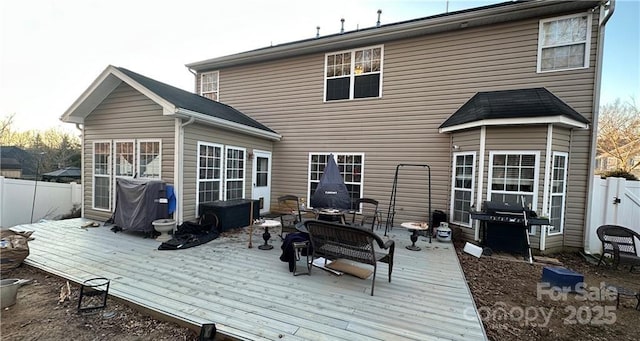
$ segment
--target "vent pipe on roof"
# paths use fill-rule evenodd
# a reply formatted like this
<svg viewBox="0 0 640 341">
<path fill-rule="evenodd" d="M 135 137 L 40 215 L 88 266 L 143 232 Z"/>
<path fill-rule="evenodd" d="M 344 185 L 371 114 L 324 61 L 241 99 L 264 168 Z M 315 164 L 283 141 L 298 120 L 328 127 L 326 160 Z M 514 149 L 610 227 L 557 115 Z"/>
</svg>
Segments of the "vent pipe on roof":
<svg viewBox="0 0 640 341">
<path fill-rule="evenodd" d="M 341 29 L 340 33 L 343 34 L 344 32 L 344 25 L 345 19 L 343 18 L 341 18 Z"/>
<path fill-rule="evenodd" d="M 376 23 L 376 27 L 380 27 L 381 23 L 380 19 L 381 17 L 382 10 L 380 8 L 377 12 L 378 16 L 378 19 Z"/>
<path fill-rule="evenodd" d="M 316 27 L 317 33 L 316 34 L 316 38 L 319 38 L 320 35 L 319 34 L 320 26 L 318 26 Z"/>
</svg>

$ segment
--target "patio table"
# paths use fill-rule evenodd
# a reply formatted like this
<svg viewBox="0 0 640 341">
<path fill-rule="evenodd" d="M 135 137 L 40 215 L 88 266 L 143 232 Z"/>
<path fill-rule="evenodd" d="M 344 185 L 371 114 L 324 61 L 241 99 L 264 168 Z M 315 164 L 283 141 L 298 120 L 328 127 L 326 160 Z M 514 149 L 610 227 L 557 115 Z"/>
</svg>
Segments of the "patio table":
<svg viewBox="0 0 640 341">
<path fill-rule="evenodd" d="M 403 222 L 401 225 L 402 227 L 412 231 L 412 235 L 411 233 L 410 240 L 412 241 L 412 245 L 409 245 L 405 247 L 408 249 L 414 251 L 419 251 L 422 249 L 414 244 L 417 241 L 418 237 L 417 235 L 418 231 L 424 231 L 429 229 L 428 223 L 424 222 Z"/>
</svg>

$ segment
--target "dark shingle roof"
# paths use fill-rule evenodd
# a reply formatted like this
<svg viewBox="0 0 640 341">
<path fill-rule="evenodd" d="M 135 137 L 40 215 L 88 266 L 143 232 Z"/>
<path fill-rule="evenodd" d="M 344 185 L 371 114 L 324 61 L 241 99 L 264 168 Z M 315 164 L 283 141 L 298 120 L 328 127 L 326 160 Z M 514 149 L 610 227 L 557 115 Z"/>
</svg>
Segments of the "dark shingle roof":
<svg viewBox="0 0 640 341">
<path fill-rule="evenodd" d="M 116 68 L 151 91 L 179 108 L 185 109 L 217 118 L 270 132 L 277 133 L 271 129 L 230 106 L 169 85 L 155 80 L 121 67 Z"/>
<path fill-rule="evenodd" d="M 443 123 L 439 128 L 444 128 L 472 122 L 490 119 L 503 119 L 522 118 L 543 117 L 564 116 L 579 122 L 589 124 L 588 120 L 545 88 L 532 88 L 526 89 L 484 92 L 478 92 Z"/>
</svg>

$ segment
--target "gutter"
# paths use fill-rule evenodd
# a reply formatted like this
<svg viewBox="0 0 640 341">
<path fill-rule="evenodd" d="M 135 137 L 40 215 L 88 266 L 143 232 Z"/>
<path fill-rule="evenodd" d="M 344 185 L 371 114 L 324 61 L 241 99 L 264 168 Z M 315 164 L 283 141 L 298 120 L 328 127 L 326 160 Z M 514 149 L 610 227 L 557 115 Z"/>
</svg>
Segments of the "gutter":
<svg viewBox="0 0 640 341">
<path fill-rule="evenodd" d="M 583 229 L 583 250 L 589 255 L 591 227 L 591 213 L 593 209 L 593 193 L 595 169 L 595 162 L 597 142 L 599 113 L 600 98 L 602 71 L 604 45 L 605 31 L 605 26 L 615 11 L 615 0 L 609 1 L 603 1 L 600 5 L 600 16 L 607 9 L 605 17 L 600 17 L 597 51 L 593 107 L 593 118 L 592 116 L 593 127 L 591 139 L 591 146 L 590 150 L 587 191 L 587 200 L 585 214 L 585 229 Z"/>
<path fill-rule="evenodd" d="M 206 115 L 186 109 L 180 108 L 175 111 L 176 117 L 192 119 L 226 129 L 274 141 L 279 141 L 283 138 L 280 134 L 263 130 L 258 128 L 248 126 L 238 123 Z"/>
</svg>

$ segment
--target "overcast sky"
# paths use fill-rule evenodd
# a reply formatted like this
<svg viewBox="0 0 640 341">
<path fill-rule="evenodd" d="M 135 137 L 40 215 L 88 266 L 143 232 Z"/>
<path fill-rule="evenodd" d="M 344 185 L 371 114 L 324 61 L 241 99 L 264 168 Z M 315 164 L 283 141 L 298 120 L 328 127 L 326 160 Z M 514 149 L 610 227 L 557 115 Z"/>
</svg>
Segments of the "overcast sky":
<svg viewBox="0 0 640 341">
<path fill-rule="evenodd" d="M 58 126 L 71 131 L 74 125 L 60 123 L 59 118 L 103 70 L 110 64 L 123 67 L 188 91 L 193 91 L 194 78 L 184 65 L 188 63 L 287 42 L 314 37 L 318 25 L 322 36 L 340 31 L 340 18 L 345 18 L 345 30 L 375 26 L 378 9 L 382 9 L 383 24 L 443 13 L 447 8 L 447 1 L 389 0 L 384 1 L 332 0 L 313 1 L 293 0 L 246 1 L 242 0 L 220 1 L 183 0 L 177 1 L 89 0 L 16 0 L 0 2 L 0 119 L 15 113 L 14 125 L 20 130 L 41 129 Z M 618 1 L 617 10 L 607 29 L 605 56 L 605 76 L 603 80 L 603 100 L 608 101 L 618 97 L 627 99 L 634 95 L 640 99 L 639 78 L 640 5 L 635 1 Z M 451 1 L 448 5 L 450 12 L 503 1 Z"/>
</svg>

